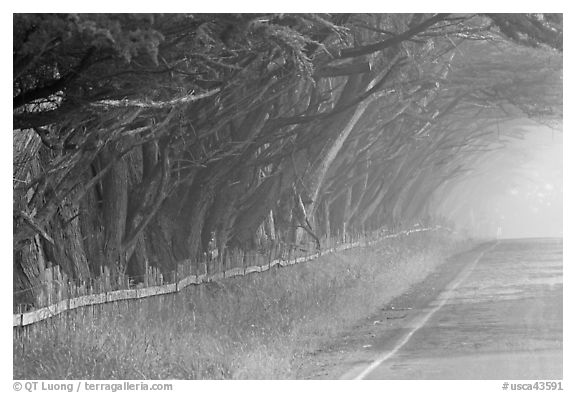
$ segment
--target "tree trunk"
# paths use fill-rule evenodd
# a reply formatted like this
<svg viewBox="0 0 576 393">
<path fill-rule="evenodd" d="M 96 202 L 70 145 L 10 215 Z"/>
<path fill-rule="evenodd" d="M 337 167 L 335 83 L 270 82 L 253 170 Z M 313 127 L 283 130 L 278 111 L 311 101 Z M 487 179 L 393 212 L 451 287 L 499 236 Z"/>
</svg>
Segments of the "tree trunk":
<svg viewBox="0 0 576 393">
<path fill-rule="evenodd" d="M 325 200 L 324 205 L 323 214 L 324 212 L 324 233 L 325 236 L 328 241 L 331 237 L 331 232 L 330 211 L 330 202 L 327 200 Z"/>
<path fill-rule="evenodd" d="M 314 214 L 318 206 L 318 198 L 327 173 L 330 167 L 347 139 L 373 99 L 369 98 L 358 105 L 335 140 L 325 150 L 322 154 L 322 159 L 315 172 L 311 177 L 310 185 L 312 202 L 309 207 L 307 212 L 309 216 Z"/>
<path fill-rule="evenodd" d="M 124 159 L 118 159 L 109 171 L 104 177 L 102 182 L 103 194 L 103 218 L 105 233 L 104 255 L 106 265 L 110 268 L 113 275 L 117 276 L 124 273 L 126 266 L 126 258 L 125 254 L 122 250 L 122 241 L 125 233 L 128 199 L 128 174 L 127 165 Z M 101 158 L 105 162 L 109 162 L 116 159 L 119 149 L 109 146 Z"/>
<path fill-rule="evenodd" d="M 29 243 L 20 250 L 14 253 L 14 268 L 13 289 L 15 293 L 13 301 L 15 305 L 24 303 L 29 304 L 35 304 L 38 295 L 42 289 L 41 284 L 42 273 L 46 267 L 46 262 L 39 234 L 36 236 Z"/>
<path fill-rule="evenodd" d="M 67 274 L 69 278 L 75 279 L 81 281 L 89 279 L 91 275 L 86 254 L 84 247 L 83 235 L 79 221 L 80 209 L 79 204 L 70 202 L 70 198 L 66 198 L 61 204 L 57 212 L 52 219 L 48 230 L 54 241 L 54 245 L 46 243 L 47 255 L 50 260 L 61 267 L 63 272 Z"/>
</svg>

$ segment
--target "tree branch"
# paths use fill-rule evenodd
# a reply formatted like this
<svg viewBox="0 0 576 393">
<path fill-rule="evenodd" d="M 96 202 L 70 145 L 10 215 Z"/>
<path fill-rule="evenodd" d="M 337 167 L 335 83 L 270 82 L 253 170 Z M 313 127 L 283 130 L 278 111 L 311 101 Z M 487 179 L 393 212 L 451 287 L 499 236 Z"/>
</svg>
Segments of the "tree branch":
<svg viewBox="0 0 576 393">
<path fill-rule="evenodd" d="M 170 108 L 174 106 L 191 103 L 214 95 L 220 91 L 220 88 L 217 88 L 198 95 L 190 94 L 183 97 L 167 101 L 148 101 L 124 99 L 125 100 L 104 100 L 92 103 L 93 106 L 108 107 L 136 107 L 152 109 L 161 109 Z"/>
<path fill-rule="evenodd" d="M 411 38 L 417 34 L 424 31 L 438 22 L 444 20 L 449 14 L 437 14 L 418 25 L 402 33 L 382 41 L 372 44 L 353 48 L 343 49 L 338 57 L 339 59 L 362 56 L 373 53 L 396 45 Z"/>
<path fill-rule="evenodd" d="M 53 245 L 55 244 L 54 240 L 50 237 L 46 231 L 41 228 L 39 224 L 36 223 L 32 217 L 23 211 L 20 211 L 15 213 L 15 215 L 20 217 L 23 218 L 24 222 L 36 232 L 40 235 L 46 240 Z"/>
</svg>

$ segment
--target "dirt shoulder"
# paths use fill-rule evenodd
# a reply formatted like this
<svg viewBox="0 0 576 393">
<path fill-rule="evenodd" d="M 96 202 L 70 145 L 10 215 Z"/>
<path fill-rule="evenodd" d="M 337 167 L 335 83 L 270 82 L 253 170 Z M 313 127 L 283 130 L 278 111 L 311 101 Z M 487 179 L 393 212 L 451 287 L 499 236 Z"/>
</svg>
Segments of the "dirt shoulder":
<svg viewBox="0 0 576 393">
<path fill-rule="evenodd" d="M 481 244 L 467 251 L 456 254 L 448 258 L 422 281 L 412 285 L 409 290 L 385 304 L 373 315 L 360 321 L 349 330 L 327 340 L 323 344 L 320 349 L 306 354 L 298 368 L 297 379 L 339 379 L 352 367 L 361 363 L 367 363 L 380 353 L 393 345 L 405 331 L 404 327 L 410 325 L 410 321 L 416 317 L 431 301 L 435 299 L 446 286 L 470 263 L 491 244 Z"/>
</svg>

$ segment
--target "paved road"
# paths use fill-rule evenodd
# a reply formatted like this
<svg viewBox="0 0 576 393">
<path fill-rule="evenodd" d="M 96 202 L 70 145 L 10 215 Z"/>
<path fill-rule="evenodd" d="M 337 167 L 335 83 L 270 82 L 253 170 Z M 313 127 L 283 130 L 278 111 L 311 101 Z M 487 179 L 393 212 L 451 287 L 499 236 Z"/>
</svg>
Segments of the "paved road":
<svg viewBox="0 0 576 393">
<path fill-rule="evenodd" d="M 504 240 L 486 247 L 469 260 L 460 272 L 430 304 L 412 313 L 406 321 L 383 333 L 381 338 L 374 334 L 372 350 L 363 358 L 349 365 L 342 378 L 349 379 L 531 379 L 562 379 L 562 240 L 544 239 L 521 240 Z"/>
</svg>

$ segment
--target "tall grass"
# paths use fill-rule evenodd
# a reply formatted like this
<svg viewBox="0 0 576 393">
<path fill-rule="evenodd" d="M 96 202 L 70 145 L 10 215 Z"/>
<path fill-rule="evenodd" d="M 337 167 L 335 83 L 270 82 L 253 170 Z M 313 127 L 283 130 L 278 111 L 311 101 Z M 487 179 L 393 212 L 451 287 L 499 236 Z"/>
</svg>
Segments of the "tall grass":
<svg viewBox="0 0 576 393">
<path fill-rule="evenodd" d="M 424 278 L 440 263 L 453 246 L 448 238 L 428 233 L 388 240 L 370 248 L 329 255 L 312 262 L 188 288 L 180 294 L 106 305 L 96 309 L 89 308 L 31 327 L 20 336 L 15 333 L 13 347 L 14 354 L 13 371 L 15 379 L 282 379 L 296 378 L 299 363 L 309 353 L 320 347 L 324 341 L 348 328 Z"/>
</svg>

